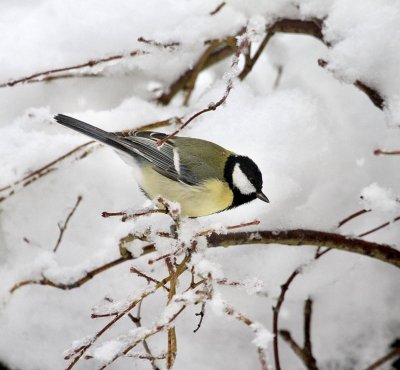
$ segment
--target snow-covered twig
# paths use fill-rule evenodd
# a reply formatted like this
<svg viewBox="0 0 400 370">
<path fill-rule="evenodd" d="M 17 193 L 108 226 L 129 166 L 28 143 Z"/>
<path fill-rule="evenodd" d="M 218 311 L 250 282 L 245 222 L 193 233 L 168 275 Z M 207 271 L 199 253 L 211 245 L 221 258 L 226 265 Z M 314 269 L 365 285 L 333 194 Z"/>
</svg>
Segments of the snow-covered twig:
<svg viewBox="0 0 400 370">
<path fill-rule="evenodd" d="M 49 70 L 39 72 L 31 75 L 16 79 L 11 79 L 10 81 L 0 84 L 0 88 L 9 87 L 15 86 L 15 85 L 32 81 L 39 82 L 51 75 L 57 74 L 63 72 L 79 70 L 85 68 L 90 68 L 97 65 L 125 58 L 130 57 L 147 54 L 147 52 L 140 50 L 134 50 L 127 53 L 113 55 L 106 57 L 95 59 L 93 59 L 83 63 L 71 66 L 57 68 Z"/>
<path fill-rule="evenodd" d="M 90 342 L 79 348 L 79 351 L 76 351 L 70 355 L 66 356 L 66 359 L 72 359 L 66 370 L 72 369 L 75 365 L 95 342 L 119 320 L 126 315 L 140 302 L 148 296 L 153 293 L 160 288 L 161 288 L 164 283 L 170 280 L 170 275 L 164 279 L 158 284 L 152 287 L 145 290 L 139 297 L 132 300 L 127 306 L 124 310 L 117 315 L 100 330 L 93 336 Z M 186 256 L 176 268 L 176 273 L 178 276 L 184 272 L 187 268 L 186 264 L 187 264 L 188 259 Z M 126 353 L 130 351 L 134 346 L 133 346 L 127 350 Z M 141 339 L 138 343 L 147 338 L 147 335 L 145 338 Z M 121 353 L 121 355 L 125 354 L 125 353 Z"/>
<path fill-rule="evenodd" d="M 0 202 L 1 202 L 13 195 L 19 190 L 25 187 L 30 185 L 40 178 L 60 168 L 59 164 L 79 152 L 79 156 L 74 156 L 71 162 L 74 162 L 84 158 L 91 153 L 98 147 L 98 145 L 94 145 L 88 149 L 85 149 L 95 143 L 95 141 L 89 141 L 74 148 L 56 159 L 41 167 L 29 173 L 29 174 L 7 186 L 0 188 L 0 192 L 8 191 L 8 195 L 0 196 Z"/>
<path fill-rule="evenodd" d="M 146 353 L 147 356 L 137 357 L 136 356 L 138 355 L 133 353 L 131 354 L 126 354 L 126 356 L 131 356 L 129 357 L 137 358 L 148 359 L 150 362 L 153 369 L 154 370 L 160 370 L 155 361 L 157 360 L 166 358 L 166 354 L 163 354 L 159 356 L 153 356 L 152 351 L 151 351 L 147 341 L 143 339 L 143 348 L 145 349 Z M 142 301 L 138 304 L 137 311 L 137 316 L 135 317 L 130 313 L 127 315 L 136 326 L 138 328 L 142 327 L 141 320 L 141 309 L 143 301 Z"/>
<path fill-rule="evenodd" d="M 261 324 L 250 319 L 245 315 L 243 313 L 239 312 L 225 302 L 223 301 L 218 304 L 222 304 L 223 312 L 250 327 L 254 334 L 255 338 L 252 342 L 257 348 L 257 353 L 258 351 L 260 365 L 262 370 L 268 370 L 267 359 L 267 354 L 266 352 L 268 345 L 272 338 L 272 334 L 265 328 Z"/>
<path fill-rule="evenodd" d="M 158 141 L 158 145 L 162 145 L 168 140 L 177 134 L 191 123 L 194 119 L 207 112 L 213 111 L 225 103 L 233 87 L 234 79 L 239 76 L 238 67 L 240 55 L 246 50 L 250 43 L 250 38 L 246 31 L 237 36 L 237 47 L 231 62 L 229 74 L 226 83 L 225 91 L 222 97 L 216 102 L 212 102 L 205 108 L 195 113 L 191 116 L 177 129 L 172 133 L 163 139 Z M 206 51 L 198 62 L 199 66 L 193 70 L 194 78 L 196 78 L 214 48 L 218 45 L 219 41 L 212 40 Z M 194 86 L 193 80 L 190 84 L 190 92 Z M 185 101 L 187 104 L 190 94 L 186 97 Z M 190 82 L 191 78 L 187 81 Z"/>
<path fill-rule="evenodd" d="M 15 194 L 20 190 L 32 184 L 39 179 L 59 169 L 64 162 L 78 152 L 80 156 L 75 156 L 71 161 L 71 163 L 84 158 L 93 153 L 95 149 L 102 147 L 102 144 L 97 144 L 93 139 L 91 141 L 81 144 L 52 161 L 41 167 L 31 172 L 22 178 L 10 184 L 0 188 L 0 192 L 8 191 L 8 194 L 0 196 L 0 203 Z M 137 127 L 133 130 L 131 129 L 118 132 L 115 132 L 116 134 L 125 135 L 133 131 L 141 131 L 154 129 L 170 125 L 175 122 L 177 118 L 174 117 L 169 119 L 155 122 Z"/>
</svg>

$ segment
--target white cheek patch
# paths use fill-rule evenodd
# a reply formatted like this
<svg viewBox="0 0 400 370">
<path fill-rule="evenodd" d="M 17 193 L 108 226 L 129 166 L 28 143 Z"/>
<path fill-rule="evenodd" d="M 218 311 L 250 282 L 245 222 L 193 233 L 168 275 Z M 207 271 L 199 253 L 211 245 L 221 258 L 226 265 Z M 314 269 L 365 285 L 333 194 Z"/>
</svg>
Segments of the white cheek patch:
<svg viewBox="0 0 400 370">
<path fill-rule="evenodd" d="M 173 160 L 175 169 L 180 176 L 180 157 L 177 149 L 175 147 L 173 150 Z"/>
<path fill-rule="evenodd" d="M 256 192 L 256 190 L 252 183 L 251 183 L 247 177 L 242 171 L 240 167 L 239 163 L 237 163 L 234 168 L 232 176 L 233 185 L 243 194 L 247 195 Z"/>
</svg>

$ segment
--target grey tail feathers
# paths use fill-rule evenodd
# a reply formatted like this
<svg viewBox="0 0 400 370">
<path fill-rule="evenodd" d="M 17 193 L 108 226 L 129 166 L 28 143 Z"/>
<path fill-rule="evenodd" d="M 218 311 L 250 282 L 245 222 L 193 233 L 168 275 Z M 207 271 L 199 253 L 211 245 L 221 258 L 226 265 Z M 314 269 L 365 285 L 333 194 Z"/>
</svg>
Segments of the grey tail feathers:
<svg viewBox="0 0 400 370">
<path fill-rule="evenodd" d="M 84 122 L 68 116 L 61 114 L 57 114 L 54 118 L 57 122 L 76 131 L 80 132 L 101 142 L 111 146 L 117 149 L 127 152 L 127 148 L 122 144 L 122 140 L 116 135 L 103 130 Z"/>
</svg>

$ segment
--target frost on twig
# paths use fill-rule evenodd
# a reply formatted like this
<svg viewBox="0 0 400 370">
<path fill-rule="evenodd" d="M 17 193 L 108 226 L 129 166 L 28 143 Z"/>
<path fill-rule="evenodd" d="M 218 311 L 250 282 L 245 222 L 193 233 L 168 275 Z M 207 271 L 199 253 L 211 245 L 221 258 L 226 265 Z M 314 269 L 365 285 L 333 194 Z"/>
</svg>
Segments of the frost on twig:
<svg viewBox="0 0 400 370">
<path fill-rule="evenodd" d="M 126 246 L 139 238 L 143 242 L 153 244 L 155 257 L 150 260 L 153 270 L 161 269 L 165 262 L 169 274 L 163 279 L 159 279 L 146 272 L 132 266 L 130 271 L 148 283 L 147 287 L 134 295 L 118 301 L 107 298 L 93 308 L 91 318 L 106 318 L 110 320 L 105 326 L 92 336 L 68 352 L 66 359 L 70 361 L 68 369 L 72 369 L 81 358 L 89 359 L 96 359 L 100 364 L 100 368 L 104 369 L 114 362 L 121 358 L 139 359 L 144 356 L 136 356 L 131 351 L 142 343 L 146 351 L 146 356 L 151 362 L 153 369 L 157 368 L 154 357 L 148 346 L 147 339 L 152 336 L 165 331 L 168 337 L 167 346 L 165 353 L 166 367 L 172 368 L 178 352 L 178 342 L 175 329 L 176 322 L 181 313 L 189 306 L 201 304 L 203 317 L 206 302 L 213 298 L 213 285 L 225 280 L 220 267 L 206 258 L 207 234 L 196 220 L 181 218 L 179 206 L 158 196 L 149 208 L 140 212 L 120 212 L 136 220 L 133 226 L 132 237 L 124 240 Z M 167 303 L 153 327 L 146 328 L 141 325 L 140 317 L 145 313 L 138 313 L 137 318 L 131 314 L 131 310 L 141 305 L 146 298 L 161 289 L 165 290 L 167 297 Z M 137 328 L 117 337 L 97 345 L 98 339 L 121 319 L 127 315 L 135 324 Z M 260 341 L 262 331 L 260 326 L 255 325 L 250 327 L 256 334 L 255 342 L 257 346 L 262 370 L 267 369 L 266 364 L 265 349 Z M 192 274 L 192 283 L 186 288 L 179 282 L 185 273 Z M 219 228 L 223 233 L 228 230 L 258 224 L 254 221 L 237 225 L 228 226 L 225 231 Z M 159 217 L 158 224 L 152 223 L 151 217 Z M 151 212 L 161 208 L 165 212 Z M 128 259 L 133 258 L 132 253 Z M 253 282 L 246 285 L 257 284 Z M 164 355 L 158 359 L 164 359 Z"/>
</svg>

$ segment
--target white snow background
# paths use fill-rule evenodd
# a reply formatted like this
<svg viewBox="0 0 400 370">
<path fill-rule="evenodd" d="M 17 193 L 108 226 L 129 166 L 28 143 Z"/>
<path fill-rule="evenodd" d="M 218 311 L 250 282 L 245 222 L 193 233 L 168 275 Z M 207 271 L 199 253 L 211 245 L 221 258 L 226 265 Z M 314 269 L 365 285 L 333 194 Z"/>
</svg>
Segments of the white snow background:
<svg viewBox="0 0 400 370">
<path fill-rule="evenodd" d="M 230 57 L 202 73 L 188 107 L 183 107 L 181 93 L 167 107 L 155 104 L 153 86 L 165 88 L 194 63 L 204 50 L 203 41 L 233 35 L 248 23 L 265 25 L 280 17 L 303 19 L 313 17 L 324 18 L 323 33 L 331 48 L 308 36 L 275 34 L 249 76 L 242 82 L 236 81 L 224 106 L 200 116 L 181 134 L 206 139 L 253 158 L 263 173 L 264 191 L 272 203 L 256 201 L 227 212 L 198 219 L 201 226 L 230 225 L 257 219 L 262 223 L 253 229 L 286 229 L 303 228 L 337 232 L 338 221 L 363 207 L 373 210 L 345 225 L 339 232 L 354 236 L 392 219 L 400 214 L 400 156 L 374 156 L 375 148 L 400 149 L 400 2 L 393 0 L 288 0 L 242 1 L 229 0 L 217 14 L 210 16 L 220 1 L 154 1 L 108 0 L 104 1 L 4 0 L 0 1 L 0 83 L 45 70 L 83 63 L 89 60 L 139 49 L 149 53 L 108 63 L 80 71 L 102 73 L 102 77 L 72 78 L 0 88 L 0 189 L 88 140 L 83 136 L 57 125 L 51 117 L 58 113 L 71 115 L 112 132 L 198 111 L 222 96 L 225 89 L 223 74 L 229 71 Z M 118 241 L 136 225 L 102 217 L 100 212 L 142 208 L 146 201 L 137 186 L 134 173 L 112 149 L 103 147 L 81 160 L 66 164 L 0 203 L 0 361 L 12 369 L 32 370 L 61 369 L 67 366 L 63 353 L 75 341 L 94 334 L 109 319 L 90 319 L 91 308 L 107 296 L 118 300 L 133 295 L 148 284 L 128 271 L 131 265 L 151 274 L 147 256 L 106 271 L 78 289 L 67 291 L 39 285 L 24 286 L 11 295 L 8 290 L 18 281 L 42 276 L 65 283 L 102 264 L 119 256 Z M 312 329 L 313 352 L 321 369 L 362 369 L 389 351 L 390 343 L 400 335 L 400 295 L 399 272 L 393 266 L 355 254 L 334 251 L 308 266 L 290 287 L 280 316 L 280 327 L 289 329 L 297 341 L 302 344 L 303 301 L 310 296 L 314 301 Z M 269 298 L 249 294 L 255 291 L 218 286 L 220 297 L 272 332 L 272 309 L 282 285 L 295 268 L 313 259 L 315 248 L 259 245 L 208 250 L 206 267 L 231 280 L 263 281 L 261 289 Z M 196 334 L 198 306 L 188 309 L 176 321 L 178 352 L 174 369 L 259 369 L 253 333 L 243 324 L 220 314 L 216 303 L 207 309 L 203 325 Z M 159 294 L 142 303 L 143 326 L 150 329 L 160 318 L 166 297 Z M 364 239 L 400 247 L 400 223 L 394 223 Z M 358 79 L 378 90 L 386 102 L 384 111 L 377 109 L 366 95 L 351 84 Z M 79 195 L 84 198 L 70 222 L 57 253 L 52 252 L 59 233 L 57 223 L 63 221 Z M 303 365 L 284 342 L 280 340 L 281 360 L 284 369 L 303 369 Z M 151 369 L 148 361 L 127 358 L 116 361 L 109 369 Z M 126 317 L 102 339 L 112 341 L 136 327 Z M 171 50 L 139 43 L 139 37 L 165 42 L 178 41 L 180 46 Z M 148 340 L 152 348 L 161 351 L 166 347 L 166 334 L 159 334 Z M 81 359 L 76 368 L 96 369 L 97 361 Z M 117 342 L 110 342 L 97 349 L 100 358 Z M 319 57 L 329 62 L 325 70 L 317 65 Z M 277 65 L 282 67 L 282 76 L 276 88 Z M 269 362 L 273 368 L 272 345 L 268 345 Z M 161 131 L 171 133 L 172 126 Z M 163 278 L 165 270 L 156 271 Z"/>
</svg>

